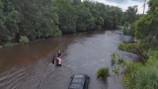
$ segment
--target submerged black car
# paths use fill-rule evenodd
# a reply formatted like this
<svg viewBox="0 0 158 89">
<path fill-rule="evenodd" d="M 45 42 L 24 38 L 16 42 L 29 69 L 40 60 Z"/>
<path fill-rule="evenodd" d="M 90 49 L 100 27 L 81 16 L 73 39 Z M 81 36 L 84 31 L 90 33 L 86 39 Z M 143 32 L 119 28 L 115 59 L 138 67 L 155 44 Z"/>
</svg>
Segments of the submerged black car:
<svg viewBox="0 0 158 89">
<path fill-rule="evenodd" d="M 76 74 L 71 77 L 71 81 L 68 89 L 88 89 L 89 81 L 90 78 L 88 78 L 90 77 L 84 74 Z"/>
</svg>

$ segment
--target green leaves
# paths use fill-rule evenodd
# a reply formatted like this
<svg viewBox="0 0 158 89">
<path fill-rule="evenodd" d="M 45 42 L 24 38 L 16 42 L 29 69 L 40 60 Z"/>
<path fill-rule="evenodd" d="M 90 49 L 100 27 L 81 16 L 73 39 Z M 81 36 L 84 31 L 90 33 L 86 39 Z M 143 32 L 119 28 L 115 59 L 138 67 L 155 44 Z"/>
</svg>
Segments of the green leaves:
<svg viewBox="0 0 158 89">
<path fill-rule="evenodd" d="M 98 30 L 109 29 L 116 29 L 119 24 L 120 26 L 122 14 L 123 13 L 121 9 L 120 8 L 106 5 L 96 2 L 98 3 L 87 1 L 81 2 L 81 0 L 0 0 L 0 44 L 2 44 L 8 42 L 8 41 L 13 42 L 18 42 L 19 40 L 21 35 L 24 36 L 28 37 L 29 41 L 35 40 L 41 38 L 45 38 L 50 37 L 59 36 L 62 35 L 60 34 L 81 32 Z"/>
<path fill-rule="evenodd" d="M 147 64 L 152 62 L 147 62 L 146 65 L 138 64 L 129 64 L 127 68 L 127 70 L 128 70 L 126 75 L 124 79 L 124 82 L 127 89 L 157 89 L 158 85 L 158 74 L 157 69 L 158 65 L 157 67 L 158 63 L 157 60 L 153 59 L 150 58 L 150 60 L 151 60 L 155 61 L 151 64 L 153 65 L 149 64 L 151 65 Z M 155 58 L 157 59 L 157 57 Z"/>
<path fill-rule="evenodd" d="M 24 36 L 20 36 L 19 42 L 23 44 L 25 44 L 29 42 L 29 41 L 28 37 Z"/>
<path fill-rule="evenodd" d="M 99 69 L 98 68 L 97 74 L 97 78 L 102 78 L 100 79 L 106 80 L 109 75 L 109 69 L 105 67 L 104 69 L 104 67 Z"/>
<path fill-rule="evenodd" d="M 149 4 L 150 8 L 149 13 L 147 15 L 143 16 L 138 20 L 134 23 L 133 27 L 135 31 L 135 36 L 143 42 L 148 43 L 148 45 L 149 45 L 154 48 L 155 47 L 157 47 L 158 43 L 158 24 L 157 26 L 158 20 L 158 9 L 155 8 L 158 8 L 158 4 L 157 0 L 150 0 L 150 6 Z"/>
</svg>

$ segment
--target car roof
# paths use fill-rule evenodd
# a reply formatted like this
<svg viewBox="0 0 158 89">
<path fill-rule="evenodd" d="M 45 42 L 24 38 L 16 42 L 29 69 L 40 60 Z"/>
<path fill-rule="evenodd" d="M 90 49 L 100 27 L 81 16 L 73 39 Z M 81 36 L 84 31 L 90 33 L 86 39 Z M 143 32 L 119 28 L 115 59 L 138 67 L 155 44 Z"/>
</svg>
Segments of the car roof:
<svg viewBox="0 0 158 89">
<path fill-rule="evenodd" d="M 86 78 L 87 77 L 83 74 L 76 74 L 72 76 L 72 79 L 70 84 L 69 89 L 83 89 Z"/>
</svg>

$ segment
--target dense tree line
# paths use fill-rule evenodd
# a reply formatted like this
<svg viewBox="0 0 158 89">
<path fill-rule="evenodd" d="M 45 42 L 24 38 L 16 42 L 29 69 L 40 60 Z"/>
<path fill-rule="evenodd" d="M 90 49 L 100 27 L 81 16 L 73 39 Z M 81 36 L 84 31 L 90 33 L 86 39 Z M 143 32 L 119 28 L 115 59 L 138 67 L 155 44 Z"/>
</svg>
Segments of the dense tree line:
<svg viewBox="0 0 158 89">
<path fill-rule="evenodd" d="M 54 36 L 60 33 L 60 31 L 58 25 L 58 17 L 53 8 L 52 7 L 52 1 L 50 0 L 0 0 L 0 42 L 18 42 L 22 36 L 24 36 L 29 39 L 32 40 L 45 37 Z"/>
<path fill-rule="evenodd" d="M 117 7 L 114 7 L 95 2 L 86 1 L 82 2 L 79 0 L 0 0 L 0 44 L 3 44 L 7 42 L 13 42 L 26 41 L 22 39 L 24 38 L 28 41 L 29 40 L 33 40 L 41 38 L 45 38 L 49 37 L 58 36 L 67 33 L 73 33 L 78 32 L 89 31 L 110 29 L 114 29 L 118 28 L 116 27 L 121 24 L 122 15 L 123 13 L 121 9 Z"/>
</svg>

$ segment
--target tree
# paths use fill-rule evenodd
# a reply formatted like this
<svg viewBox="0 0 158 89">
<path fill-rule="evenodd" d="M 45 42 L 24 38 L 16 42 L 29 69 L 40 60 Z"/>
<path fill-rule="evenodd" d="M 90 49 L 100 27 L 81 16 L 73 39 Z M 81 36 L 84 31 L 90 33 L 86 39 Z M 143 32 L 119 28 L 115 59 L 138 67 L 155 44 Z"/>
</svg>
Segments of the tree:
<svg viewBox="0 0 158 89">
<path fill-rule="evenodd" d="M 118 25 L 121 25 L 121 20 L 123 16 L 122 11 L 120 8 L 106 5 L 96 2 L 91 2 L 87 0 L 83 2 L 80 1 L 82 0 L 0 0 L 0 44 L 2 44 L 8 42 L 17 42 L 21 41 L 21 37 L 24 37 L 31 41 L 31 40 L 35 40 L 37 39 L 58 36 L 62 34 L 69 33 L 73 33 L 85 31 L 103 30 L 108 29 L 116 29 Z"/>
<path fill-rule="evenodd" d="M 132 6 L 134 7 L 128 7 L 128 8 L 125 13 L 125 18 L 124 16 L 125 20 L 125 23 L 127 23 L 131 24 L 136 20 L 138 16 L 137 15 L 137 6 Z"/>
<path fill-rule="evenodd" d="M 72 33 L 76 32 L 76 24 L 77 16 L 75 15 L 76 9 L 75 11 L 75 6 L 74 8 L 70 0 L 55 0 L 54 3 L 55 3 L 54 6 L 56 7 L 59 18 L 59 24 L 60 30 L 64 33 Z"/>
<path fill-rule="evenodd" d="M 77 31 L 79 32 L 82 31 L 80 32 L 85 31 L 89 31 L 94 29 L 94 23 L 95 25 L 94 20 L 94 18 L 91 13 L 89 9 L 90 8 L 88 8 L 83 5 L 79 5 L 81 6 L 78 6 L 76 10 L 77 10 L 76 14 L 77 12 L 77 23 L 76 21 L 77 27 Z"/>
<path fill-rule="evenodd" d="M 157 10 L 158 6 L 158 1 L 156 0 L 150 0 L 149 3 L 149 5 L 150 9 L 148 14 L 142 17 L 137 21 L 134 23 L 135 35 L 136 37 L 142 41 L 144 41 L 143 43 L 147 44 L 149 46 L 153 45 L 152 46 L 153 48 L 157 46 L 158 44 L 158 24 L 157 26 L 158 20 L 158 8 Z"/>
<path fill-rule="evenodd" d="M 18 42 L 20 38 L 20 36 L 25 36 L 32 40 L 36 39 L 37 38 L 43 38 L 53 36 L 55 36 L 61 33 L 58 27 L 58 17 L 55 12 L 53 7 L 51 6 L 53 5 L 52 0 L 10 0 L 1 0 L 1 22 L 0 27 L 2 28 L 1 31 L 2 32 L 0 35 L 2 38 L 1 42 L 2 41 L 9 41 Z"/>
</svg>

